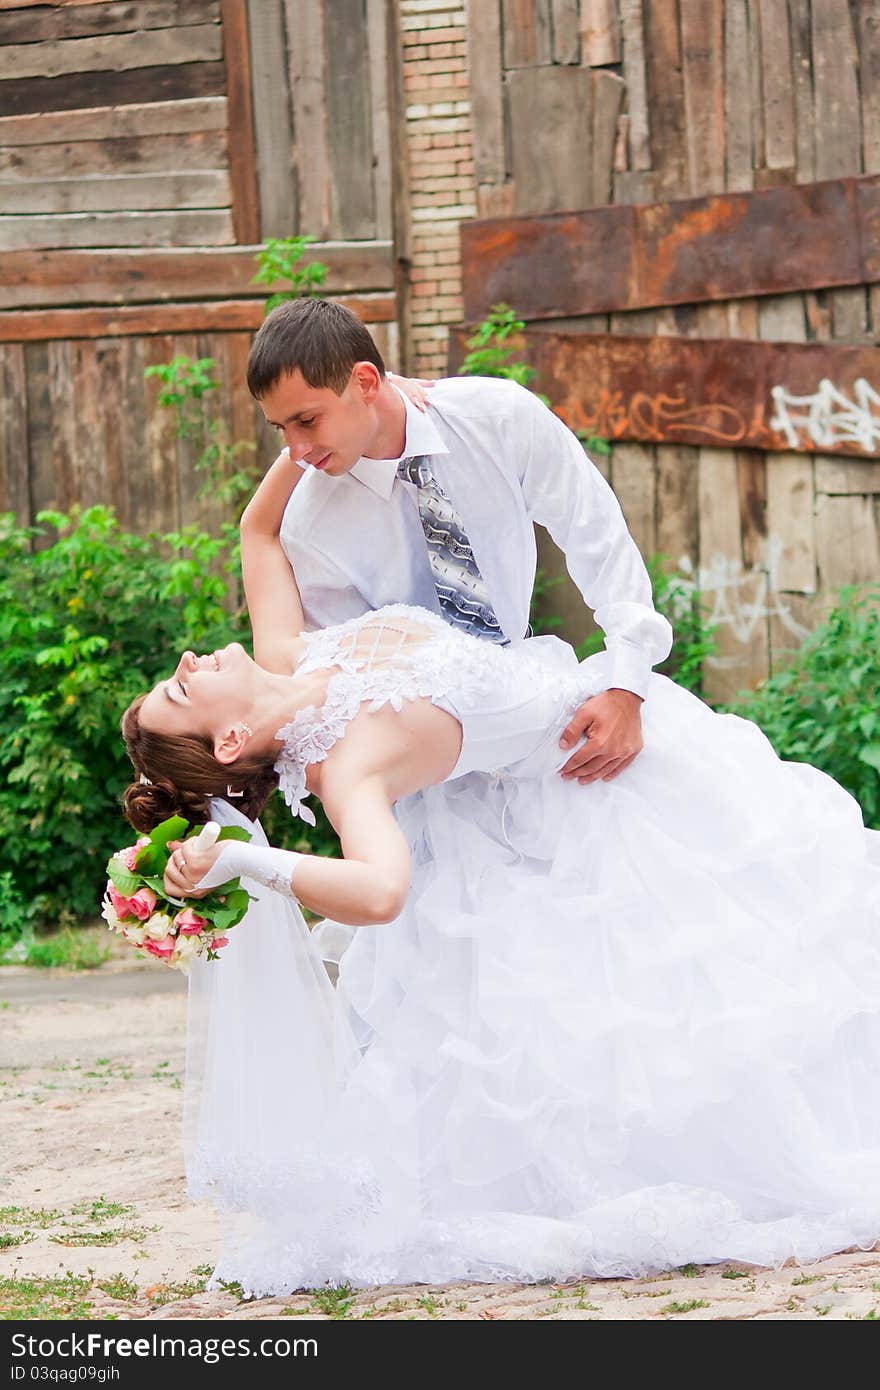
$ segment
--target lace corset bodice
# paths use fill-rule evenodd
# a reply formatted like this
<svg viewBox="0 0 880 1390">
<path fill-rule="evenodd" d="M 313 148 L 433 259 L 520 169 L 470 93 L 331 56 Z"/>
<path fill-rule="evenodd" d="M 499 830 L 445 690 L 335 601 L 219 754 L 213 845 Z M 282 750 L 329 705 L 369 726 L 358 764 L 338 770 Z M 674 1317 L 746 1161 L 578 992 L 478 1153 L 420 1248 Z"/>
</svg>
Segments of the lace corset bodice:
<svg viewBox="0 0 880 1390">
<path fill-rule="evenodd" d="M 307 647 L 297 666 L 297 675 L 332 668 L 323 703 L 302 708 L 275 736 L 284 746 L 275 766 L 281 791 L 292 814 L 314 825 L 314 815 L 305 805 L 307 767 L 324 760 L 364 704 L 369 712 L 389 705 L 398 712 L 406 701 L 426 698 L 456 717 L 463 727 L 462 753 L 450 777 L 478 769 L 490 770 L 516 762 L 543 740 L 576 701 L 573 680 L 579 668 L 571 648 L 554 638 L 536 638 L 504 648 L 453 628 L 427 609 L 395 604 L 318 632 L 303 634 Z"/>
</svg>

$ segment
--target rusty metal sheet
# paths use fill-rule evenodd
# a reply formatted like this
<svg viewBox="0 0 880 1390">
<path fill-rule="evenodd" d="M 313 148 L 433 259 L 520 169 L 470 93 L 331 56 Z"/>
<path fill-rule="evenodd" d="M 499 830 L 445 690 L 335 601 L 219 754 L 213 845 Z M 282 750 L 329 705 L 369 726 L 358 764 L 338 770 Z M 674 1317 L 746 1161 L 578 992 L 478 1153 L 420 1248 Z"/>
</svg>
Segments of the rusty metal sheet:
<svg viewBox="0 0 880 1390">
<path fill-rule="evenodd" d="M 880 458 L 880 348 L 819 343 L 769 343 L 747 340 L 601 335 L 534 328 L 525 332 L 523 357 L 537 370 L 533 388 L 544 392 L 571 429 L 616 440 L 847 455 L 863 459 Z M 451 351 L 453 370 L 464 354 L 467 330 L 457 329 Z"/>
<path fill-rule="evenodd" d="M 461 225 L 465 319 L 475 323 L 497 302 L 508 302 L 528 321 L 865 283 L 880 280 L 880 177 L 872 176 L 627 207 L 608 206 L 578 212 L 466 222 Z"/>
</svg>

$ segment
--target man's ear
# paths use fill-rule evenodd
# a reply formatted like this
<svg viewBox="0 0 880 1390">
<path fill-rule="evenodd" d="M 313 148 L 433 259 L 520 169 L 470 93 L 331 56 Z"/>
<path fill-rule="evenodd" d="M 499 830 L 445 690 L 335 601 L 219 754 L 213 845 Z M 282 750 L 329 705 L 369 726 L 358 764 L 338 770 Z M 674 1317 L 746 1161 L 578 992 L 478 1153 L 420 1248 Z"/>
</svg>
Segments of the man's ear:
<svg viewBox="0 0 880 1390">
<path fill-rule="evenodd" d="M 352 378 L 357 387 L 364 403 L 369 405 L 375 401 L 381 387 L 383 379 L 377 367 L 369 361 L 362 361 L 356 363 L 353 369 Z"/>
<path fill-rule="evenodd" d="M 240 757 L 246 742 L 247 736 L 240 726 L 230 726 L 222 735 L 215 738 L 213 749 L 216 760 L 224 765 L 231 765 Z"/>
</svg>

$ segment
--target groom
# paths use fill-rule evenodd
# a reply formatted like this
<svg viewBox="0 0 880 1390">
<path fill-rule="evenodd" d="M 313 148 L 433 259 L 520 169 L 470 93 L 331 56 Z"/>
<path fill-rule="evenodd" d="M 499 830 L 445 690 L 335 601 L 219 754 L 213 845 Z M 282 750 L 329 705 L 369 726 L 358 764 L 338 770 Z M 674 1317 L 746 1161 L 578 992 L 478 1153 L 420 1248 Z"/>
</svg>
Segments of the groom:
<svg viewBox="0 0 880 1390">
<path fill-rule="evenodd" d="M 333 625 L 390 603 L 420 604 L 487 641 L 508 642 L 525 636 L 536 565 L 535 521 L 544 525 L 566 556 L 567 567 L 606 636 L 609 687 L 576 710 L 562 736 L 561 747 L 574 749 L 561 774 L 584 783 L 615 778 L 642 748 L 640 708 L 652 666 L 666 657 L 672 644 L 669 623 L 653 609 L 650 581 L 614 495 L 573 434 L 534 394 L 507 380 L 458 376 L 434 384 L 423 414 L 387 379 L 383 360 L 371 336 L 354 314 L 331 300 L 299 299 L 276 307 L 258 331 L 249 358 L 247 383 L 268 421 L 282 433 L 287 447 L 272 466 L 242 517 L 242 530 L 278 529 L 278 510 L 268 499 L 291 495 L 280 524 L 280 543 L 298 581 L 308 627 Z"/>
</svg>

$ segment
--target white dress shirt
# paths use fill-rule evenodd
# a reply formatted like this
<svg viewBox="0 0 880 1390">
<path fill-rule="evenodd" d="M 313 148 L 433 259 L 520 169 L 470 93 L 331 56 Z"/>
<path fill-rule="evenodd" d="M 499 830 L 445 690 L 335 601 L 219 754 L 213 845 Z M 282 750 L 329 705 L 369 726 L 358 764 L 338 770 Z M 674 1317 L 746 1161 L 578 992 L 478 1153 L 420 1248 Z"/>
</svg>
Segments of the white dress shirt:
<svg viewBox="0 0 880 1390">
<path fill-rule="evenodd" d="M 669 623 L 653 609 L 650 580 L 614 494 L 573 433 L 533 393 L 507 380 L 458 376 L 438 381 L 431 390 L 425 415 L 406 400 L 406 456 L 428 455 L 435 477 L 461 517 L 501 627 L 511 640 L 521 639 L 527 630 L 537 555 L 533 522 L 544 525 L 566 557 L 567 568 L 603 631 L 610 656 L 608 685 L 644 696 L 651 667 L 667 657 L 673 637 Z M 298 580 L 308 628 L 333 625 L 391 603 L 415 604 L 440 613 L 418 509 L 416 487 L 396 477 L 399 459 L 361 458 L 349 472 L 336 478 L 309 468 L 291 495 L 282 521 L 280 542 Z"/>
</svg>

